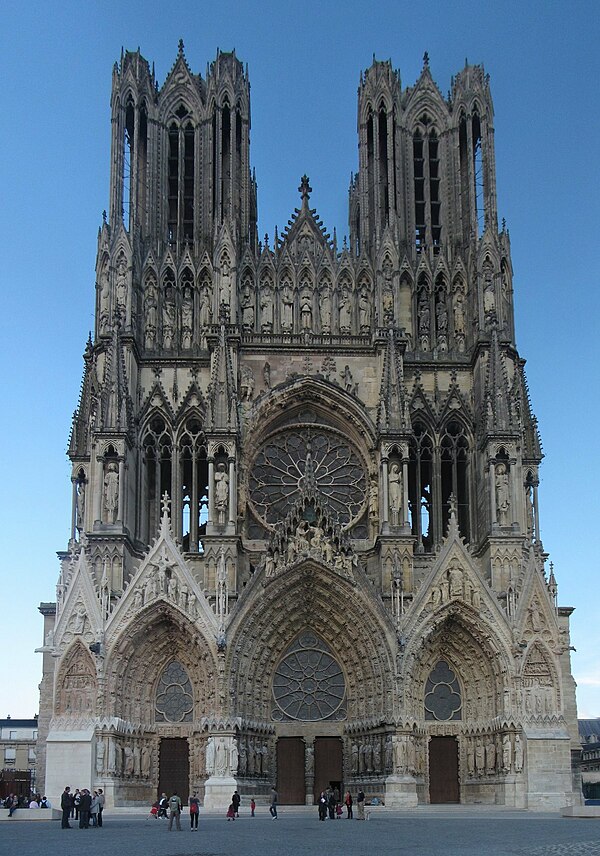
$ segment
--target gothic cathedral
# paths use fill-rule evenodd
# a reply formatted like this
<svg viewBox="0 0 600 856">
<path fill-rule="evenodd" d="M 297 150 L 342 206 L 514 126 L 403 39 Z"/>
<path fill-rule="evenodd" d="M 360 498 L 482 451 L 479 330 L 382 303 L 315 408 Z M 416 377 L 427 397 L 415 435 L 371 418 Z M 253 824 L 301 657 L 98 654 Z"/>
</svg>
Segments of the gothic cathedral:
<svg viewBox="0 0 600 856">
<path fill-rule="evenodd" d="M 40 605 L 45 621 L 40 711 L 39 784 L 55 800 L 65 786 L 103 787 L 109 806 L 149 805 L 161 791 L 199 792 L 207 808 L 222 808 L 234 789 L 263 801 L 275 783 L 282 803 L 309 804 L 329 784 L 399 807 L 428 803 L 485 803 L 537 809 L 579 801 L 575 684 L 570 669 L 569 608 L 558 606 L 556 583 L 539 532 L 538 469 L 543 456 L 521 357 L 516 350 L 509 234 L 497 221 L 492 98 L 483 67 L 465 65 L 444 99 L 433 80 L 426 57 L 417 84 L 405 89 L 391 63 L 377 61 L 361 75 L 358 93 L 359 166 L 349 188 L 349 239 L 338 246 L 311 206 L 309 178 L 301 177 L 298 204 L 283 232 L 257 240 L 257 188 L 249 157 L 250 106 L 248 73 L 234 53 L 219 52 L 204 77 L 191 72 L 181 44 L 176 60 L 162 87 L 140 52 L 125 52 L 113 70 L 110 206 L 98 234 L 95 329 L 85 348 L 83 380 L 70 438 L 72 509 L 70 542 L 61 557 L 56 602 Z"/>
</svg>

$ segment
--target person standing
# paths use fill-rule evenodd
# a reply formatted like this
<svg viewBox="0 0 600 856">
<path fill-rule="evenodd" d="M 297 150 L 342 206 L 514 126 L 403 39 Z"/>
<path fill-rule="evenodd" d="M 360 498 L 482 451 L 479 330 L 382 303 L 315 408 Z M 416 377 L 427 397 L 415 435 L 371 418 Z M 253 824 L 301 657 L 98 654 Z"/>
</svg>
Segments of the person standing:
<svg viewBox="0 0 600 856">
<path fill-rule="evenodd" d="M 91 801 L 90 814 L 91 821 L 92 827 L 96 828 L 98 825 L 99 799 L 98 792 L 95 790 Z"/>
<path fill-rule="evenodd" d="M 72 828 L 69 823 L 70 816 L 73 806 L 73 799 L 70 791 L 70 787 L 66 786 L 61 796 L 61 805 L 62 815 L 61 828 L 65 829 Z"/>
<path fill-rule="evenodd" d="M 237 790 L 232 794 L 232 802 L 234 809 L 235 816 L 239 818 L 239 807 L 241 802 L 241 798 Z"/>
<path fill-rule="evenodd" d="M 278 815 L 277 814 L 277 809 L 278 795 L 274 785 L 271 789 L 270 795 L 271 799 L 270 804 L 270 808 L 269 808 L 272 819 L 277 819 Z"/>
<path fill-rule="evenodd" d="M 327 796 L 325 792 L 321 791 L 318 804 L 319 821 L 325 821 L 327 817 Z"/>
<path fill-rule="evenodd" d="M 251 817 L 255 817 L 255 815 L 256 803 L 254 798 L 251 798 L 250 805 L 251 813 Z"/>
<path fill-rule="evenodd" d="M 79 828 L 89 828 L 90 813 L 92 801 L 92 797 L 88 789 L 84 788 L 81 793 L 80 797 L 79 812 Z"/>
<path fill-rule="evenodd" d="M 348 790 L 345 795 L 345 799 L 344 799 L 347 810 L 347 819 L 353 819 L 353 802 L 351 793 Z"/>
<path fill-rule="evenodd" d="M 192 831 L 196 828 L 197 831 L 198 825 L 199 808 L 200 802 L 195 791 L 189 799 L 190 827 Z"/>
<path fill-rule="evenodd" d="M 72 798 L 72 809 L 71 816 L 74 817 L 75 821 L 79 820 L 80 801 L 81 795 L 80 790 L 77 788 Z"/>
<path fill-rule="evenodd" d="M 365 806 L 365 796 L 364 792 L 361 787 L 357 795 L 358 816 L 357 819 L 360 820 L 365 820 L 364 804 Z"/>
<path fill-rule="evenodd" d="M 103 818 L 102 818 L 105 801 L 105 796 L 102 788 L 98 788 L 98 802 L 99 808 L 97 818 L 97 823 L 98 827 L 102 827 L 103 823 Z"/>
<path fill-rule="evenodd" d="M 181 832 L 180 816 L 182 805 L 181 799 L 175 791 L 169 800 L 169 820 L 168 831 L 172 830 L 173 819 L 175 818 L 177 830 Z"/>
</svg>

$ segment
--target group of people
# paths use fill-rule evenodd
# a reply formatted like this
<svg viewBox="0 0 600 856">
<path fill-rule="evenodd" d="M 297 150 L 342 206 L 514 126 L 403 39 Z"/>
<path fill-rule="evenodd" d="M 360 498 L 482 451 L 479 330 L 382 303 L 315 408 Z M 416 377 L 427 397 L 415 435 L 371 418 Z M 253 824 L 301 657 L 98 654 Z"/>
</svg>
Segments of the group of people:
<svg viewBox="0 0 600 856">
<path fill-rule="evenodd" d="M 339 819 L 343 816 L 343 806 L 346 806 L 347 815 L 347 819 L 353 819 L 353 798 L 349 790 L 346 792 L 343 799 L 343 805 L 340 799 L 340 792 L 338 788 L 329 787 L 325 790 L 321 791 L 318 802 L 319 821 Z M 365 796 L 363 791 L 359 790 L 356 801 L 357 807 L 357 820 L 365 820 L 364 806 L 365 804 Z"/>
<path fill-rule="evenodd" d="M 105 798 L 102 787 L 90 792 L 88 788 L 77 789 L 72 793 L 70 787 L 66 786 L 61 796 L 61 802 L 62 818 L 61 825 L 63 829 L 73 828 L 69 822 L 71 818 L 79 822 L 79 828 L 102 827 L 102 816 L 105 802 Z"/>
<path fill-rule="evenodd" d="M 9 810 L 9 818 L 12 817 L 16 810 L 22 808 L 38 809 L 41 808 L 51 808 L 50 802 L 46 796 L 41 796 L 40 794 L 32 793 L 29 799 L 25 796 L 11 793 L 4 800 L 0 799 L 0 807 L 4 808 Z"/>
<path fill-rule="evenodd" d="M 169 799 L 166 793 L 162 793 L 161 798 L 152 805 L 149 816 L 157 819 L 168 818 L 168 831 L 172 830 L 174 821 L 177 830 L 181 831 L 181 824 L 180 820 L 183 806 L 181 798 L 175 791 Z M 190 828 L 193 831 L 198 829 L 198 821 L 200 802 L 197 792 L 193 792 L 188 801 L 189 806 Z M 239 818 L 239 810 L 241 802 L 241 798 L 237 789 L 233 794 L 226 815 L 228 821 Z M 277 818 L 277 793 L 273 788 L 271 796 L 271 804 L 270 809 L 272 817 Z M 253 797 L 250 802 L 251 817 L 255 817 L 256 803 Z"/>
</svg>

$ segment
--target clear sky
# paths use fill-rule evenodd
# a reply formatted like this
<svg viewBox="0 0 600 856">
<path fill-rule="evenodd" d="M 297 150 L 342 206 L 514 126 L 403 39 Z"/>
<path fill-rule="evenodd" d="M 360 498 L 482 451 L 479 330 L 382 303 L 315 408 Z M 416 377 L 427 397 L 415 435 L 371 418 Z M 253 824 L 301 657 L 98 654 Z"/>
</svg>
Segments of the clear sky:
<svg viewBox="0 0 600 856">
<path fill-rule="evenodd" d="M 65 453 L 72 413 L 77 405 L 84 345 L 93 321 L 96 239 L 103 209 L 108 208 L 111 70 L 122 48 L 142 50 L 162 84 L 175 58 L 180 37 L 193 72 L 203 72 L 218 48 L 235 51 L 249 67 L 252 103 L 251 159 L 258 179 L 260 235 L 284 227 L 298 200 L 299 177 L 306 171 L 313 189 L 311 200 L 330 232 L 346 233 L 349 173 L 357 168 L 356 97 L 359 74 L 377 56 L 400 69 L 403 86 L 412 85 L 421 71 L 423 51 L 429 51 L 431 73 L 444 94 L 463 62 L 483 63 L 490 76 L 495 109 L 498 210 L 510 229 L 515 284 L 517 344 L 523 357 L 546 456 L 540 477 L 541 534 L 558 578 L 560 604 L 577 607 L 572 619 L 573 662 L 581 717 L 600 716 L 599 612 L 596 602 L 600 544 L 598 524 L 600 465 L 594 442 L 599 418 L 598 346 L 600 298 L 598 235 L 600 223 L 599 137 L 600 19 L 597 2 L 543 0 L 424 2 L 385 0 L 378 2 L 204 2 L 104 0 L 50 3 L 4 0 L 0 28 L 0 235 L 0 360 L 2 384 L 0 527 L 0 716 L 31 716 L 37 711 L 41 658 L 32 651 L 43 642 L 38 603 L 54 599 L 58 567 L 55 552 L 66 548 L 70 524 L 70 472 Z"/>
</svg>

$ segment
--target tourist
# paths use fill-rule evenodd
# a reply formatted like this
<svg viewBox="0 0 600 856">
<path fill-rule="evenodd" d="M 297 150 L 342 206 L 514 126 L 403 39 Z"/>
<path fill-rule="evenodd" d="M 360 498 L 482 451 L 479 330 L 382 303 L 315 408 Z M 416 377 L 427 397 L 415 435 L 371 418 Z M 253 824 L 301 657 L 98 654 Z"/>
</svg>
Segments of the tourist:
<svg viewBox="0 0 600 856">
<path fill-rule="evenodd" d="M 277 814 L 277 807 L 278 795 L 274 785 L 271 789 L 270 796 L 271 797 L 270 806 L 269 810 L 272 817 L 272 819 L 277 819 L 278 815 Z"/>
<path fill-rule="evenodd" d="M 168 831 L 172 830 L 173 819 L 175 818 L 177 830 L 181 832 L 180 815 L 182 806 L 182 802 L 176 791 L 175 791 L 168 801 L 169 809 L 169 820 Z"/>
<path fill-rule="evenodd" d="M 48 809 L 52 808 L 51 803 L 47 798 L 48 797 L 44 796 L 43 797 L 40 804 L 40 808 L 43 808 Z"/>
<path fill-rule="evenodd" d="M 191 830 L 198 829 L 198 822 L 199 810 L 200 802 L 197 795 L 195 791 L 189 800 L 190 826 Z"/>
<path fill-rule="evenodd" d="M 235 816 L 239 818 L 239 807 L 241 802 L 241 798 L 237 790 L 232 794 L 232 803 L 234 807 Z"/>
<path fill-rule="evenodd" d="M 73 808 L 73 797 L 70 792 L 70 787 L 66 786 L 61 796 L 61 805 L 62 815 L 61 828 L 65 829 L 72 828 L 69 823 L 69 819 Z"/>
<path fill-rule="evenodd" d="M 90 815 L 92 827 L 96 828 L 98 825 L 99 801 L 99 796 L 97 791 L 94 792 L 91 802 L 90 811 Z"/>
<path fill-rule="evenodd" d="M 347 819 L 353 819 L 353 809 L 352 811 L 353 802 L 352 797 L 350 791 L 347 791 L 345 795 L 344 802 L 346 806 L 347 810 Z"/>
<path fill-rule="evenodd" d="M 72 808 L 71 815 L 76 821 L 79 820 L 79 815 L 81 794 L 80 790 L 76 789 L 74 794 L 72 798 Z"/>
<path fill-rule="evenodd" d="M 252 797 L 250 802 L 251 816 L 251 817 L 255 817 L 255 813 L 256 805 L 255 799 Z"/>
<path fill-rule="evenodd" d="M 360 820 L 365 820 L 364 804 L 365 806 L 365 795 L 361 787 L 357 795 L 358 816 L 357 819 Z"/>
<path fill-rule="evenodd" d="M 105 804 L 105 796 L 102 788 L 99 788 L 97 794 L 98 792 L 98 800 L 99 808 L 97 818 L 97 823 L 98 827 L 102 827 L 103 823 L 103 812 Z"/>
<path fill-rule="evenodd" d="M 235 820 L 235 811 L 233 803 L 230 803 L 226 814 L 227 820 L 228 821 Z"/>
<path fill-rule="evenodd" d="M 9 807 L 9 813 L 8 817 L 11 818 L 19 806 L 19 798 L 17 794 L 9 796 L 8 809 Z"/>
<path fill-rule="evenodd" d="M 321 791 L 318 802 L 319 821 L 325 821 L 327 816 L 327 796 L 325 791 Z"/>
<path fill-rule="evenodd" d="M 162 793 L 161 798 L 159 802 L 159 806 L 158 817 L 161 818 L 167 818 L 168 800 L 166 793 Z"/>
<path fill-rule="evenodd" d="M 35 795 L 32 795 L 32 799 L 29 803 L 29 808 L 32 809 L 37 809 L 40 807 L 36 797 Z"/>
<path fill-rule="evenodd" d="M 79 828 L 89 828 L 91 806 L 92 802 L 92 798 L 89 789 L 85 788 L 80 792 L 79 813 Z"/>
<path fill-rule="evenodd" d="M 327 790 L 328 811 L 330 820 L 335 820 L 336 801 L 334 791 L 330 786 Z"/>
</svg>

